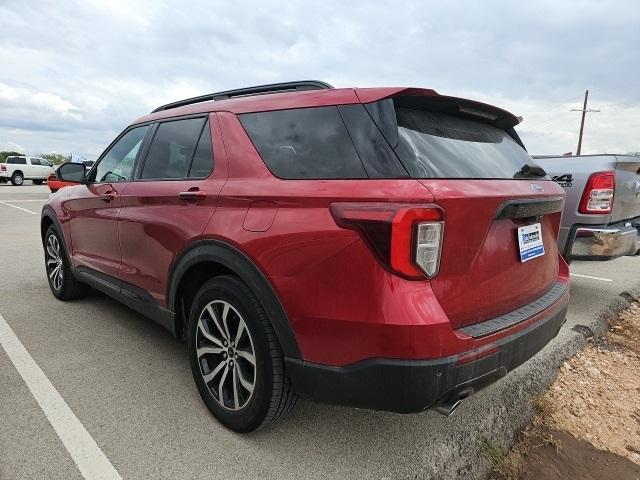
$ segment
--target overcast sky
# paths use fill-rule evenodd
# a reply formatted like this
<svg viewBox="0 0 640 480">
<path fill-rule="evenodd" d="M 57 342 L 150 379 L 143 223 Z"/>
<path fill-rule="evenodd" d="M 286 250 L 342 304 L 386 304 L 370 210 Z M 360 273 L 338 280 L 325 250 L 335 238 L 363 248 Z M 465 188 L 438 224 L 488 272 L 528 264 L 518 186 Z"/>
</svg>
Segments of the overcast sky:
<svg viewBox="0 0 640 480">
<path fill-rule="evenodd" d="M 84 0 L 51 2 L 0 0 L 0 150 L 17 149 L 34 155 L 42 152 L 79 153 L 93 159 L 128 123 L 162 103 L 210 92 L 259 84 L 300 79 L 321 79 L 338 86 L 413 86 L 433 88 L 440 93 L 477 99 L 503 107 L 525 118 L 518 131 L 531 153 L 560 153 L 575 151 L 581 114 L 570 109 L 581 108 L 585 88 L 590 90 L 590 107 L 602 110 L 587 115 L 583 153 L 640 151 L 640 1 L 445 1 L 347 2 L 327 0 L 320 2 L 227 1 L 149 2 Z"/>
</svg>

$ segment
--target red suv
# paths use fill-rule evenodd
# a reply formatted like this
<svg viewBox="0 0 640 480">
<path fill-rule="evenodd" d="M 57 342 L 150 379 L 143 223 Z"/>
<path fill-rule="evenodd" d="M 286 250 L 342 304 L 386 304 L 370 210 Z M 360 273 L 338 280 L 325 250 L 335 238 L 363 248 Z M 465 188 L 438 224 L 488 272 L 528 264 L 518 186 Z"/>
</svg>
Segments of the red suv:
<svg viewBox="0 0 640 480">
<path fill-rule="evenodd" d="M 81 164 L 65 164 L 58 169 L 60 180 L 78 183 L 54 194 L 43 209 L 41 226 L 48 280 L 53 294 L 62 301 L 76 298 L 92 286 L 157 321 L 187 343 L 194 379 L 202 398 L 215 417 L 232 430 L 247 432 L 274 421 L 292 408 L 298 395 L 315 401 L 407 413 L 432 408 L 449 415 L 463 398 L 487 385 L 533 356 L 556 335 L 564 320 L 568 301 L 568 269 L 555 247 L 564 192 L 535 165 L 513 128 L 520 119 L 499 108 L 418 88 L 332 88 L 323 82 L 307 81 L 257 87 L 207 95 L 163 106 L 134 122 L 106 150 L 87 174 Z"/>
</svg>

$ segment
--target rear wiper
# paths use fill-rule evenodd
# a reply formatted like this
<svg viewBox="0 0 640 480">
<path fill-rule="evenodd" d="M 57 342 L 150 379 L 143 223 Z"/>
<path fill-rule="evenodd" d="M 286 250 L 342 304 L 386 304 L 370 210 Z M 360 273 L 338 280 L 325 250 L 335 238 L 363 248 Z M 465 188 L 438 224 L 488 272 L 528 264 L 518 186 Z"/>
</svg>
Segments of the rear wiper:
<svg viewBox="0 0 640 480">
<path fill-rule="evenodd" d="M 513 178 L 528 177 L 545 177 L 547 174 L 544 169 L 539 166 L 535 165 L 525 164 L 519 171 L 514 174 Z"/>
</svg>

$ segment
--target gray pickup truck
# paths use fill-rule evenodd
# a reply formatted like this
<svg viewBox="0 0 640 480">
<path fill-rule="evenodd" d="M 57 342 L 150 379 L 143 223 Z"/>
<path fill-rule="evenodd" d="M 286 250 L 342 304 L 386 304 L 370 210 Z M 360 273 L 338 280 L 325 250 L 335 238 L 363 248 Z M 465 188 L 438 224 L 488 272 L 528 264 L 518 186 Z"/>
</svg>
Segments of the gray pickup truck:
<svg viewBox="0 0 640 480">
<path fill-rule="evenodd" d="M 561 156 L 534 156 L 536 163 L 541 167 L 559 184 L 565 189 L 566 195 L 558 241 L 559 250 L 567 261 L 576 260 L 609 260 L 622 256 L 639 254 L 640 245 L 640 157 L 624 155 L 603 155 Z"/>
</svg>

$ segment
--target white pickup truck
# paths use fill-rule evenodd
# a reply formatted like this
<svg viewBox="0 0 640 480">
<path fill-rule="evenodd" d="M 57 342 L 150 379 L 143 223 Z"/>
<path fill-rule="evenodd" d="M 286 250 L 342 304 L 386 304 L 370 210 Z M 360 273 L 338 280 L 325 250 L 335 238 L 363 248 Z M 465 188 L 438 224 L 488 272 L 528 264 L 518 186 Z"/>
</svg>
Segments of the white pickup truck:
<svg viewBox="0 0 640 480">
<path fill-rule="evenodd" d="M 9 181 L 16 186 L 22 186 L 25 180 L 30 180 L 37 185 L 42 184 L 54 170 L 52 163 L 42 158 L 21 156 L 9 156 L 4 163 L 0 163 L 0 182 L 5 183 Z"/>
</svg>

